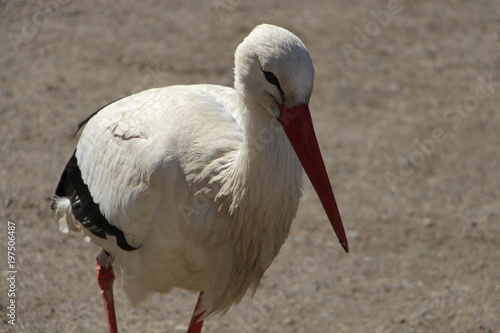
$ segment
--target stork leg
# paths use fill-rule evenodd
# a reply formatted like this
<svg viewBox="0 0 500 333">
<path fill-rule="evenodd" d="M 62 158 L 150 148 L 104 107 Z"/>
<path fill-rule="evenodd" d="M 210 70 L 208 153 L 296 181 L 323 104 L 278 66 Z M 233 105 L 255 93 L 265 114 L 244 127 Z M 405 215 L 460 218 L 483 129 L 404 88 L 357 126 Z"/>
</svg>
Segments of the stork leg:
<svg viewBox="0 0 500 333">
<path fill-rule="evenodd" d="M 97 277 L 98 283 L 102 292 L 102 296 L 104 303 L 108 326 L 109 333 L 118 333 L 115 310 L 114 305 L 113 288 L 113 284 L 115 277 L 113 272 L 113 268 L 112 264 L 113 260 L 113 256 L 107 252 L 103 249 L 97 257 L 96 262 Z"/>
<path fill-rule="evenodd" d="M 203 324 L 203 320 L 199 320 L 204 315 L 205 311 L 202 312 L 197 314 L 197 312 L 201 306 L 201 300 L 203 295 L 203 291 L 200 291 L 200 292 L 197 303 L 193 312 L 193 313 L 187 333 L 201 333 L 202 328 Z"/>
</svg>

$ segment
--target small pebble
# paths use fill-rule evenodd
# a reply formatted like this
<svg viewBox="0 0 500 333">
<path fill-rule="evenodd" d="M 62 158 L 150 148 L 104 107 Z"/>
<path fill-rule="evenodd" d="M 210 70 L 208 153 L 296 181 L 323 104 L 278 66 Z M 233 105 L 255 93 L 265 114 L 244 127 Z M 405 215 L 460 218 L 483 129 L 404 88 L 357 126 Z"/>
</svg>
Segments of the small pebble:
<svg viewBox="0 0 500 333">
<path fill-rule="evenodd" d="M 360 233 L 357 231 L 348 231 L 348 238 L 353 239 L 359 239 L 360 237 Z"/>
<path fill-rule="evenodd" d="M 397 317 L 393 319 L 393 322 L 396 323 L 401 323 L 401 324 L 406 322 L 406 318 L 404 317 Z"/>
<path fill-rule="evenodd" d="M 186 332 L 188 329 L 188 327 L 183 325 L 176 325 L 174 329 L 174 332 Z"/>
<path fill-rule="evenodd" d="M 424 226 L 428 227 L 432 227 L 435 226 L 436 222 L 432 220 L 429 218 L 425 218 L 423 221 Z"/>
</svg>

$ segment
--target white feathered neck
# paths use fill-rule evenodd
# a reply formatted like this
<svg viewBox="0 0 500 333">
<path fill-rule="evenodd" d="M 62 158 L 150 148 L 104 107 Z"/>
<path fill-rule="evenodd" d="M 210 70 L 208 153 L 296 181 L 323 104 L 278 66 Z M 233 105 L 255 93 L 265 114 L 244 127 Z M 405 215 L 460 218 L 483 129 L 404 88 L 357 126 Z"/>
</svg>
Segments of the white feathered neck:
<svg viewBox="0 0 500 333">
<path fill-rule="evenodd" d="M 218 240 L 226 235 L 227 243 L 214 247 L 209 253 L 209 260 L 214 268 L 210 273 L 210 285 L 206 287 L 215 297 L 205 302 L 208 314 L 214 311 L 225 311 L 235 302 L 239 301 L 250 287 L 255 290 L 264 273 L 273 261 L 287 237 L 298 207 L 302 185 L 301 181 L 302 169 L 299 161 L 282 127 L 276 118 L 279 113 L 277 102 L 282 97 L 280 92 L 264 78 L 263 71 L 274 71 L 279 74 L 285 95 L 284 103 L 308 102 L 312 86 L 313 70 L 309 55 L 299 39 L 284 29 L 272 26 L 264 25 L 256 28 L 237 49 L 235 56 L 235 87 L 237 93 L 230 108 L 239 121 L 243 131 L 243 142 L 240 149 L 231 156 L 231 160 L 211 182 L 222 184 L 215 201 L 220 204 L 219 211 L 227 211 L 232 218 L 222 222 L 227 230 L 217 235 Z M 274 38 L 263 39 L 266 34 Z M 286 58 L 287 54 L 292 54 L 292 58 Z M 200 234 L 211 235 L 208 231 Z"/>
</svg>

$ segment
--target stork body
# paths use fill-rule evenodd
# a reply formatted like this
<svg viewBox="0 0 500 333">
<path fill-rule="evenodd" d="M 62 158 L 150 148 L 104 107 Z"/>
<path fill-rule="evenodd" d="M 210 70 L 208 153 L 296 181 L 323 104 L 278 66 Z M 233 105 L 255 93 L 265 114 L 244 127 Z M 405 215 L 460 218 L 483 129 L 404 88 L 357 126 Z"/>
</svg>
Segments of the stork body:
<svg viewBox="0 0 500 333">
<path fill-rule="evenodd" d="M 53 206 L 62 231 L 81 230 L 114 258 L 114 265 L 120 267 L 126 293 L 135 304 L 152 292 L 166 293 L 175 287 L 203 293 L 194 315 L 199 320 L 214 312 L 223 312 L 241 299 L 249 288 L 255 288 L 284 243 L 297 210 L 301 191 L 302 162 L 321 199 L 343 246 L 347 250 L 345 235 L 313 131 L 307 106 L 312 89 L 313 67 L 307 50 L 297 37 L 284 29 L 269 25 L 261 25 L 254 30 L 236 50 L 235 88 L 207 85 L 175 86 L 148 90 L 117 101 L 101 109 L 88 120 L 74 154 L 61 178 Z"/>
</svg>

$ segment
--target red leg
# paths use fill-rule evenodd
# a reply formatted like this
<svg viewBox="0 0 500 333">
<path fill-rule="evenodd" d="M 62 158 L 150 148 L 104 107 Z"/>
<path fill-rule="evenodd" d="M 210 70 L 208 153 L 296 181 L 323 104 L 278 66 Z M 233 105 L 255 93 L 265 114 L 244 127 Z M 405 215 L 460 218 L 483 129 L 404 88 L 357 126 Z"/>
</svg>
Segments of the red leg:
<svg viewBox="0 0 500 333">
<path fill-rule="evenodd" d="M 206 312 L 204 311 L 202 312 L 197 314 L 197 312 L 201 306 L 201 300 L 203 295 L 203 291 L 201 291 L 199 295 L 198 300 L 193 313 L 189 327 L 187 333 L 201 333 L 202 328 L 203 324 L 203 320 L 200 320 L 201 316 Z"/>
<path fill-rule="evenodd" d="M 115 276 L 114 276 L 112 264 L 111 263 L 112 259 L 111 255 L 103 250 L 96 259 L 97 280 L 101 290 L 105 308 L 108 325 L 109 333 L 118 333 L 115 310 L 114 306 L 113 291 L 113 284 Z"/>
</svg>

